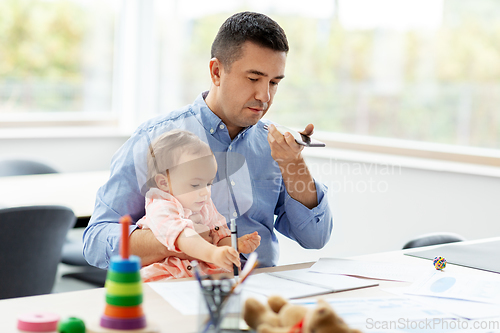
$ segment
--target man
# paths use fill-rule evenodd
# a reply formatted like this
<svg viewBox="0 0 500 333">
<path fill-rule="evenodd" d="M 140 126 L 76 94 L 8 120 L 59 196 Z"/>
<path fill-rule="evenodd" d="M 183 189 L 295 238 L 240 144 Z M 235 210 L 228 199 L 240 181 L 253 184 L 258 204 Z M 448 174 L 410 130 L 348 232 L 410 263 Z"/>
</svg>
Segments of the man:
<svg viewBox="0 0 500 333">
<path fill-rule="evenodd" d="M 289 133 L 283 135 L 268 121 L 261 120 L 272 104 L 279 82 L 283 79 L 288 48 L 288 43 L 284 32 L 279 25 L 268 17 L 257 13 L 244 12 L 233 15 L 221 27 L 212 46 L 212 58 L 209 65 L 212 84 L 209 91 L 202 94 L 192 104 L 163 116 L 151 120 L 140 126 L 113 158 L 110 180 L 98 191 L 94 213 L 84 235 L 84 256 L 90 264 L 103 268 L 108 266 L 110 257 L 118 253 L 120 216 L 130 214 L 135 222 L 144 215 L 145 160 L 151 140 L 164 132 L 177 128 L 189 130 L 207 142 L 217 158 L 218 170 L 212 193 L 212 198 L 217 208 L 227 219 L 236 218 L 239 236 L 258 231 L 262 241 L 257 250 L 261 266 L 275 266 L 279 257 L 279 247 L 274 229 L 297 242 L 304 248 L 316 249 L 324 246 L 330 237 L 333 226 L 332 218 L 328 205 L 325 186 L 314 181 L 307 168 L 301 154 L 302 146 L 298 145 Z M 182 256 L 175 252 L 169 252 L 150 231 L 131 226 L 130 243 L 131 253 L 140 256 L 144 266 L 171 256 Z M 305 128 L 304 134 L 312 134 L 313 128 L 312 123 Z M 268 131 L 263 127 L 268 124 Z"/>
</svg>

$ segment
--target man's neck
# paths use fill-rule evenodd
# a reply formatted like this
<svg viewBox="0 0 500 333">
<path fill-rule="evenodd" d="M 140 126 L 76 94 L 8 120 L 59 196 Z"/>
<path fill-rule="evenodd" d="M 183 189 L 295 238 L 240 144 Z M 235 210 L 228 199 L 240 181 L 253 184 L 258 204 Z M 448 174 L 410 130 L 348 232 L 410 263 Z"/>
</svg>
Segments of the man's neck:
<svg viewBox="0 0 500 333">
<path fill-rule="evenodd" d="M 208 91 L 207 95 L 203 95 L 205 102 L 210 110 L 221 119 L 224 124 L 225 124 L 229 134 L 231 140 L 232 140 L 245 128 L 233 126 L 228 126 L 228 122 L 222 117 L 220 113 L 216 111 L 218 108 L 216 101 L 215 94 L 211 90 L 209 91 Z"/>
</svg>

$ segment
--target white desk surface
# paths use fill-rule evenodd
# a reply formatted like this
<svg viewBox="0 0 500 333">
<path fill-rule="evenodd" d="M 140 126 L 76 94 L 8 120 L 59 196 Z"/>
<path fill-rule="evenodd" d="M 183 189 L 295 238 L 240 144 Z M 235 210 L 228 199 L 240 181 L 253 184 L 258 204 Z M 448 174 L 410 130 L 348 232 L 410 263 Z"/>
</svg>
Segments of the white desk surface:
<svg viewBox="0 0 500 333">
<path fill-rule="evenodd" d="M 105 303 L 105 288 L 98 288 L 89 290 L 20 298 L 0 300 L 0 333 L 18 332 L 16 328 L 17 316 L 22 313 L 41 311 L 46 311 L 59 314 L 63 318 L 73 316 L 83 319 L 87 323 L 97 323 L 104 309 Z M 196 316 L 184 316 L 174 308 L 148 286 L 144 284 L 144 298 L 143 307 L 148 321 L 156 323 L 160 328 L 160 332 L 167 332 L 184 333 L 196 331 L 197 320 Z M 324 295 L 323 297 L 333 298 L 382 297 L 394 297 L 394 295 L 380 290 L 384 288 L 409 286 L 408 282 L 380 281 L 380 286 Z M 404 255 L 405 250 L 367 255 L 349 258 L 353 259 L 415 264 L 419 264 L 425 261 L 431 263 L 427 260 Z M 453 273 L 467 273 L 485 277 L 497 274 L 450 264 L 445 269 Z M 262 272 L 297 269 L 310 267 L 313 263 L 304 263 L 270 268 L 258 269 L 256 273 Z M 500 239 L 496 237 L 472 242 L 487 241 Z"/>
<path fill-rule="evenodd" d="M 92 172 L 66 173 L 5 177 L 0 177 L 0 208 L 21 206 L 38 205 L 61 205 L 66 206 L 72 209 L 77 217 L 90 217 L 93 211 L 97 190 L 106 182 L 109 177 L 109 171 L 96 171 Z"/>
</svg>

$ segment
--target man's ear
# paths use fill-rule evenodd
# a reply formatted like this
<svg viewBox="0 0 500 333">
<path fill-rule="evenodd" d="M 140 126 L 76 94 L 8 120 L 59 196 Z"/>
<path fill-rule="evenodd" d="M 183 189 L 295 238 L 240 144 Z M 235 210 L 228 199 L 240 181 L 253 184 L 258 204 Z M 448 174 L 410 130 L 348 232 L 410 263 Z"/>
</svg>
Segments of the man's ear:
<svg viewBox="0 0 500 333">
<path fill-rule="evenodd" d="M 157 174 L 154 178 L 156 184 L 159 189 L 164 191 L 170 193 L 169 189 L 170 190 L 167 177 L 166 176 L 161 174 Z"/>
<path fill-rule="evenodd" d="M 212 83 L 216 86 L 220 86 L 220 79 L 221 77 L 222 65 L 218 58 L 212 58 L 209 63 L 210 72 Z"/>
</svg>

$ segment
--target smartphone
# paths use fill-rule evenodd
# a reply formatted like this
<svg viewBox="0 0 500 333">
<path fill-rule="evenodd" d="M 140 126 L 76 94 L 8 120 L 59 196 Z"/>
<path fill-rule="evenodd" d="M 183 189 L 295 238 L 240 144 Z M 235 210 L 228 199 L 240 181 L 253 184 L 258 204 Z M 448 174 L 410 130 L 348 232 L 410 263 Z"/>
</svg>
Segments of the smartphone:
<svg viewBox="0 0 500 333">
<path fill-rule="evenodd" d="M 280 133 L 284 134 L 288 131 L 293 136 L 296 142 L 300 145 L 302 145 L 308 147 L 324 147 L 327 145 L 326 144 L 317 140 L 313 139 L 310 137 L 293 130 L 288 128 L 284 126 L 279 125 L 275 127 Z M 264 129 L 268 130 L 268 126 L 264 124 Z"/>
</svg>

